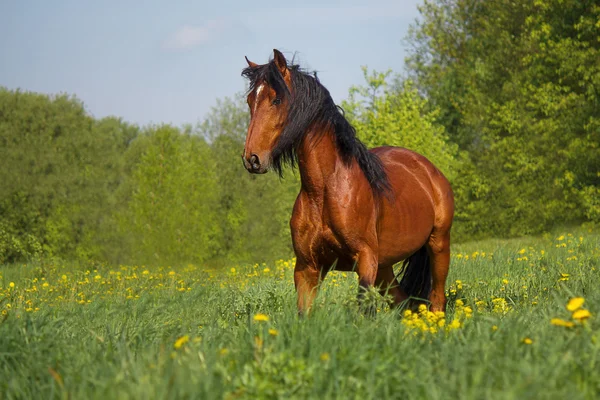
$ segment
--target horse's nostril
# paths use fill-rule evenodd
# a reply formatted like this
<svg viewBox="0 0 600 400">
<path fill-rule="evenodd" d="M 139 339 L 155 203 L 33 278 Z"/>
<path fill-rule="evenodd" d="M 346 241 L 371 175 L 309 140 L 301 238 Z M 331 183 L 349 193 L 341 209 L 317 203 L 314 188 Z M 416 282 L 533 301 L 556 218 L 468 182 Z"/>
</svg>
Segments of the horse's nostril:
<svg viewBox="0 0 600 400">
<path fill-rule="evenodd" d="M 257 155 L 256 154 L 252 154 L 249 161 L 251 166 L 254 170 L 256 170 L 260 169 L 260 161 Z"/>
</svg>

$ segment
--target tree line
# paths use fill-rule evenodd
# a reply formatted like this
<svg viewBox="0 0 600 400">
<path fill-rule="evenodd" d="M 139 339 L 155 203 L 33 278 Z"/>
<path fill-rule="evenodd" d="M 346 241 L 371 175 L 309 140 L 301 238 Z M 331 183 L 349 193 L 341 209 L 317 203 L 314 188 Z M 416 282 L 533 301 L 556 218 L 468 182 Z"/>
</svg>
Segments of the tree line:
<svg viewBox="0 0 600 400">
<path fill-rule="evenodd" d="M 600 40 L 600 7 L 593 1 L 562 0 L 509 2 L 501 0 L 426 0 L 420 7 L 421 17 L 412 27 L 407 41 L 410 47 L 405 73 L 364 71 L 365 83 L 352 87 L 342 108 L 367 146 L 394 145 L 414 149 L 431 159 L 452 182 L 457 204 L 453 236 L 455 240 L 535 234 L 566 224 L 596 223 L 600 222 Z M 76 97 L 65 95 L 52 96 L 0 88 L 0 264 L 45 257 L 143 264 L 226 262 L 259 262 L 292 254 L 288 221 L 299 186 L 298 174 L 288 170 L 282 180 L 274 174 L 256 176 L 246 173 L 240 160 L 249 118 L 242 94 L 219 100 L 204 120 L 195 126 L 177 127 L 165 124 L 141 127 L 114 117 L 94 119 Z"/>
</svg>

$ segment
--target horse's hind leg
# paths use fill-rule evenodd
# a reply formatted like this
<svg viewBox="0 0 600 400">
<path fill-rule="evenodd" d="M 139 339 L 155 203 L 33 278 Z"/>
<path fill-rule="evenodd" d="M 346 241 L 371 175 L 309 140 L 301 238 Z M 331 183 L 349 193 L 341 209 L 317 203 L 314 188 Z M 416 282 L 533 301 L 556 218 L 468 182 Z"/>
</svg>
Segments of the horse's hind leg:
<svg viewBox="0 0 600 400">
<path fill-rule="evenodd" d="M 432 279 L 432 289 L 429 298 L 431 305 L 431 311 L 445 311 L 446 306 L 445 285 L 448 273 L 450 260 L 450 234 L 448 230 L 442 234 L 436 234 L 435 229 L 430 238 L 427 246 L 430 257 L 430 264 Z"/>
</svg>

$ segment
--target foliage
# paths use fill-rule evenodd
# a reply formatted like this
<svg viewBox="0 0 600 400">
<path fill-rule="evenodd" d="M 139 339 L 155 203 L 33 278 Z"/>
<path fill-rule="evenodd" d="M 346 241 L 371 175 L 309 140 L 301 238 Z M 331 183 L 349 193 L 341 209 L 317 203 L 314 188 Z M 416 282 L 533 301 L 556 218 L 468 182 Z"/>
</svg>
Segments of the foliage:
<svg viewBox="0 0 600 400">
<path fill-rule="evenodd" d="M 369 74 L 367 68 L 363 66 L 363 73 L 367 86 L 353 86 L 350 90 L 349 99 L 343 103 L 343 107 L 356 130 L 359 137 L 368 147 L 391 146 L 404 147 L 422 154 L 429 159 L 449 178 L 453 178 L 457 175 L 458 164 L 457 159 L 458 153 L 456 145 L 448 142 L 444 128 L 436 122 L 437 114 L 435 110 L 431 111 L 427 106 L 427 100 L 419 96 L 411 81 L 404 81 L 399 88 L 389 86 L 387 79 L 391 71 L 384 73 L 373 72 Z"/>
<path fill-rule="evenodd" d="M 248 119 L 247 106 L 238 100 L 222 100 L 198 127 L 151 126 L 140 128 L 113 117 L 96 120 L 88 115 L 78 99 L 62 95 L 54 97 L 1 89 L 0 101 L 0 157 L 4 162 L 0 175 L 3 186 L 0 195 L 0 262 L 14 262 L 42 257 L 55 257 L 85 261 L 96 261 L 157 263 L 200 262 L 208 260 L 265 260 L 291 252 L 289 218 L 299 180 L 293 175 L 282 181 L 273 175 L 257 177 L 245 172 L 239 157 L 243 148 Z"/>
<path fill-rule="evenodd" d="M 470 232 L 489 235 L 515 235 L 546 230 L 554 225 L 592 220 L 598 221 L 596 196 L 600 182 L 600 161 L 598 144 L 600 140 L 599 109 L 600 59 L 599 24 L 600 8 L 595 2 L 567 0 L 508 2 L 497 0 L 479 2 L 441 0 L 424 2 L 420 9 L 422 18 L 412 29 L 409 41 L 414 47 L 408 60 L 410 75 L 440 114 L 439 120 L 447 130 L 450 140 L 468 152 L 473 165 L 475 187 L 469 188 L 469 176 L 459 185 L 461 190 L 469 194 L 469 213 L 463 216 L 471 226 Z M 487 215 L 495 215 L 493 222 L 476 224 Z"/>
</svg>

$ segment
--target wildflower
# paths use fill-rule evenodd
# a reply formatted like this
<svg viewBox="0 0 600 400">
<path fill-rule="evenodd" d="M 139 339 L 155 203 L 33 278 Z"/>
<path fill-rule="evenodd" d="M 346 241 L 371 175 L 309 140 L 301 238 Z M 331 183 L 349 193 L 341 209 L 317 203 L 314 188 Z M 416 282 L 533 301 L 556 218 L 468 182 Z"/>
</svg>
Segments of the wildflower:
<svg viewBox="0 0 600 400">
<path fill-rule="evenodd" d="M 227 354 L 228 354 L 229 350 L 227 348 L 223 348 L 221 349 L 220 349 L 219 353 L 222 357 L 223 356 Z"/>
<path fill-rule="evenodd" d="M 15 283 L 14 282 L 10 282 L 9 285 L 10 288 L 14 288 L 15 287 Z"/>
<path fill-rule="evenodd" d="M 562 319 L 558 318 L 552 318 L 550 322 L 552 325 L 566 327 L 566 328 L 570 328 L 574 326 L 574 323 L 570 321 L 566 321 Z"/>
<path fill-rule="evenodd" d="M 270 272 L 270 268 L 267 267 L 263 269 L 263 273 L 269 273 Z"/>
<path fill-rule="evenodd" d="M 588 310 L 584 309 L 579 309 L 572 314 L 573 319 L 580 321 L 583 321 L 590 317 L 591 317 L 591 313 Z"/>
<path fill-rule="evenodd" d="M 183 346 L 189 341 L 189 336 L 187 335 L 185 335 L 180 337 L 175 341 L 174 346 L 175 349 L 179 349 Z"/>
<path fill-rule="evenodd" d="M 522 340 L 522 343 L 529 345 L 533 343 L 533 340 L 531 338 L 527 337 Z"/>
<path fill-rule="evenodd" d="M 270 328 L 268 331 L 268 333 L 272 336 L 276 336 L 278 335 L 278 331 L 275 329 L 274 328 Z"/>
<path fill-rule="evenodd" d="M 570 299 L 566 307 L 568 311 L 574 312 L 581 308 L 585 301 L 584 298 L 580 297 L 576 297 L 571 299 Z"/>
<path fill-rule="evenodd" d="M 269 317 L 265 314 L 259 313 L 255 315 L 254 316 L 254 321 L 263 322 L 267 322 L 269 321 Z"/>
<path fill-rule="evenodd" d="M 449 328 L 450 329 L 457 329 L 461 327 L 461 324 L 459 320 L 455 319 L 450 323 Z"/>
<path fill-rule="evenodd" d="M 497 331 L 498 330 L 498 326 L 494 325 L 493 325 L 491 329 L 493 330 L 491 331 Z"/>
<path fill-rule="evenodd" d="M 329 360 L 330 358 L 330 357 L 329 353 L 325 352 L 326 353 L 322 353 L 320 356 L 321 361 L 325 362 Z"/>
<path fill-rule="evenodd" d="M 503 279 L 502 282 L 505 286 L 506 285 L 510 282 L 506 279 Z"/>
</svg>

